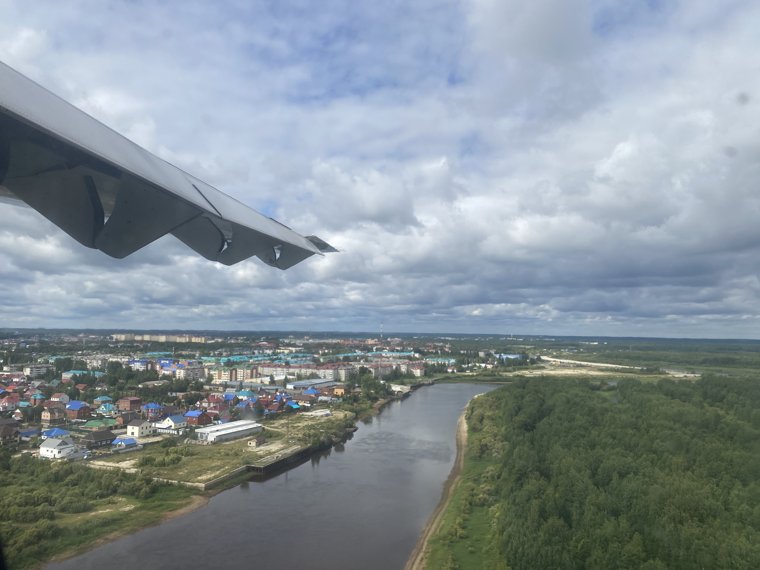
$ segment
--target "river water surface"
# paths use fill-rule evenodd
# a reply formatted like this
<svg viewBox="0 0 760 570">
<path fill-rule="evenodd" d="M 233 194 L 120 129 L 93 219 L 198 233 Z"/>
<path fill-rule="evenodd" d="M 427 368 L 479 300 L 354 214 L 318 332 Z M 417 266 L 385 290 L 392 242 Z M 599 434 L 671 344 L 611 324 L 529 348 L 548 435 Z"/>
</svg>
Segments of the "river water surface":
<svg viewBox="0 0 760 570">
<path fill-rule="evenodd" d="M 187 568 L 324 569 L 390 570 L 403 568 L 425 524 L 437 504 L 456 455 L 455 433 L 458 417 L 468 401 L 477 394 L 491 390 L 492 386 L 465 384 L 443 384 L 420 388 L 404 401 L 393 402 L 369 422 L 362 424 L 349 442 L 267 481 L 245 483 L 214 496 L 205 507 L 123 538 L 66 561 L 46 566 L 48 570 Z"/>
</svg>

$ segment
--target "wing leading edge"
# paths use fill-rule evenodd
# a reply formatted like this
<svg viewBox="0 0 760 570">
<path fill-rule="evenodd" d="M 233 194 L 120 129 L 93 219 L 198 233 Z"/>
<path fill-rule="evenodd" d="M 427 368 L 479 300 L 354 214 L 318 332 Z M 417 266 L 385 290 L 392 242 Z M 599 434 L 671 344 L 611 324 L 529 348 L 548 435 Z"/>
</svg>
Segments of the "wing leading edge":
<svg viewBox="0 0 760 570">
<path fill-rule="evenodd" d="M 121 259 L 169 232 L 207 259 L 230 265 L 255 256 L 271 266 L 286 269 L 313 255 L 337 251 L 315 235 L 306 237 L 248 207 L 213 187 L 159 158 L 4 64 L 0 61 L 0 196 L 23 202 L 43 215 L 80 243 Z"/>
</svg>

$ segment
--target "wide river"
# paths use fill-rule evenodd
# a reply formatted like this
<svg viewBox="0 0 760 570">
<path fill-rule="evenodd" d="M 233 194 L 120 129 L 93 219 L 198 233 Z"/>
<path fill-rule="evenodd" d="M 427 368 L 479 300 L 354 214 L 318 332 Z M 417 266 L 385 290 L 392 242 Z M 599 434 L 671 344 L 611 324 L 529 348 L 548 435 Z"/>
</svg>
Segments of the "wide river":
<svg viewBox="0 0 760 570">
<path fill-rule="evenodd" d="M 465 384 L 443 384 L 420 388 L 405 400 L 389 404 L 377 417 L 360 425 L 352 440 L 267 481 L 245 483 L 216 495 L 201 509 L 107 544 L 75 558 L 45 567 L 50 570 L 181 568 L 330 569 L 394 570 L 403 568 L 425 524 L 441 497 L 443 486 L 451 470 L 456 453 L 455 435 L 458 417 L 469 400 L 477 394 L 491 390 L 492 386 Z"/>
</svg>

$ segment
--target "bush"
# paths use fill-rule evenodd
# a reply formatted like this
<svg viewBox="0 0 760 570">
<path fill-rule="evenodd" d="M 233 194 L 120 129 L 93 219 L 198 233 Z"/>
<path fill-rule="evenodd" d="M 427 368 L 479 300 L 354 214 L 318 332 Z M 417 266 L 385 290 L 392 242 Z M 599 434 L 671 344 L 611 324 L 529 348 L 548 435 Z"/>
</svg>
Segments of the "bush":
<svg viewBox="0 0 760 570">
<path fill-rule="evenodd" d="M 93 506 L 91 503 L 81 498 L 67 497 L 56 505 L 56 510 L 65 513 L 77 513 L 88 512 L 92 510 Z"/>
</svg>

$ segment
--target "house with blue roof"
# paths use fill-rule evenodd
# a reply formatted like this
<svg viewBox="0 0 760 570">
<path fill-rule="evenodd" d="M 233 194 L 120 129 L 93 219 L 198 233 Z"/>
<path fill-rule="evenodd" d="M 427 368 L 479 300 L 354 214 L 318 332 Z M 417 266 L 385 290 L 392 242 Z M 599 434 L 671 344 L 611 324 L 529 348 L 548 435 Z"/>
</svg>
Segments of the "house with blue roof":
<svg viewBox="0 0 760 570">
<path fill-rule="evenodd" d="M 29 428 L 24 430 L 20 430 L 19 435 L 22 441 L 28 441 L 36 437 L 40 437 L 40 428 L 37 427 L 33 428 Z"/>
<path fill-rule="evenodd" d="M 185 431 L 188 425 L 185 416 L 181 414 L 175 414 L 177 415 L 172 415 L 154 424 L 157 432 L 175 435 L 179 435 Z"/>
<path fill-rule="evenodd" d="M 98 407 L 96 411 L 101 414 L 106 415 L 114 415 L 117 410 L 113 404 L 109 402 L 104 402 Z"/>
<path fill-rule="evenodd" d="M 54 428 L 48 429 L 41 432 L 41 437 L 43 440 L 49 437 L 58 438 L 64 438 L 69 436 L 70 432 L 61 428 L 56 427 Z"/>
<path fill-rule="evenodd" d="M 46 397 L 43 393 L 39 392 L 35 392 L 31 397 L 30 399 L 33 405 L 37 405 L 42 404 L 46 399 Z"/>
<path fill-rule="evenodd" d="M 183 414 L 187 422 L 188 426 L 202 426 L 211 424 L 213 420 L 209 414 L 204 410 L 191 410 Z"/>
<path fill-rule="evenodd" d="M 148 359 L 131 359 L 133 360 L 128 360 L 127 364 L 132 370 L 137 371 L 144 371 L 148 369 L 149 363 Z"/>
<path fill-rule="evenodd" d="M 163 406 L 159 404 L 154 402 L 150 402 L 142 406 L 142 410 L 149 420 L 154 420 L 159 419 L 163 412 Z"/>
<path fill-rule="evenodd" d="M 90 406 L 85 402 L 77 400 L 71 400 L 66 406 L 66 415 L 69 420 L 84 420 L 89 419 L 91 412 Z"/>
<path fill-rule="evenodd" d="M 136 439 L 132 437 L 127 437 L 121 436 L 114 439 L 112 443 L 114 453 L 115 452 L 123 452 L 141 449 L 143 447 L 139 445 Z"/>
</svg>

